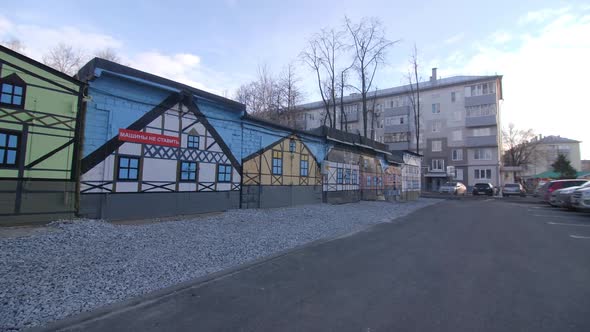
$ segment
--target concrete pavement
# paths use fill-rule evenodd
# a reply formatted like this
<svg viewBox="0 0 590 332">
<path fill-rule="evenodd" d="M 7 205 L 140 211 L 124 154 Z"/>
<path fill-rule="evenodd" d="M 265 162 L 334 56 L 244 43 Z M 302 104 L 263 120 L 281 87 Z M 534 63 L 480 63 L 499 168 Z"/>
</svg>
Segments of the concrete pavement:
<svg viewBox="0 0 590 332">
<path fill-rule="evenodd" d="M 475 200 L 450 200 L 419 211 L 393 223 L 378 225 L 352 236 L 309 247 L 212 281 L 190 287 L 169 296 L 70 327 L 71 330 L 96 331 L 427 331 L 590 331 L 590 226 L 590 215 L 562 211 L 535 204 L 522 204 L 517 200 L 498 200 L 482 198 Z"/>
</svg>

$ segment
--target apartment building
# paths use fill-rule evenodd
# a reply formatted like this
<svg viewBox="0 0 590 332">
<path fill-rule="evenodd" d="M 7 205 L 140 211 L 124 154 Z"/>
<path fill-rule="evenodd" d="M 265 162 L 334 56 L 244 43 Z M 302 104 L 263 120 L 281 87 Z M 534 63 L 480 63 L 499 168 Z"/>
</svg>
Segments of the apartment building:
<svg viewBox="0 0 590 332">
<path fill-rule="evenodd" d="M 502 97 L 502 76 L 456 76 L 442 79 L 437 76 L 437 68 L 432 68 L 432 75 L 428 81 L 420 82 L 420 104 L 421 108 L 419 153 L 423 155 L 422 190 L 436 190 L 446 181 L 453 180 L 460 181 L 469 186 L 479 182 L 487 182 L 500 186 L 501 133 L 500 116 L 500 108 Z M 388 145 L 389 150 L 407 150 L 416 151 L 415 129 L 410 86 L 406 85 L 371 92 L 368 98 L 368 108 L 367 135 L 371 138 Z M 337 129 L 344 123 L 348 132 L 363 134 L 362 110 L 362 102 L 360 94 L 352 94 L 343 98 L 343 109 L 346 116 L 342 120 L 339 115 L 340 104 L 337 108 Z M 312 129 L 324 124 L 325 114 L 323 101 L 300 105 L 296 118 L 296 126 L 300 129 Z"/>
<path fill-rule="evenodd" d="M 544 136 L 540 135 L 534 138 L 534 144 L 536 144 L 533 162 L 525 167 L 522 173 L 526 177 L 534 176 L 548 171 L 552 171 L 552 165 L 560 154 L 565 156 L 570 162 L 573 168 L 577 171 L 583 171 L 580 149 L 580 141 L 555 135 Z"/>
</svg>

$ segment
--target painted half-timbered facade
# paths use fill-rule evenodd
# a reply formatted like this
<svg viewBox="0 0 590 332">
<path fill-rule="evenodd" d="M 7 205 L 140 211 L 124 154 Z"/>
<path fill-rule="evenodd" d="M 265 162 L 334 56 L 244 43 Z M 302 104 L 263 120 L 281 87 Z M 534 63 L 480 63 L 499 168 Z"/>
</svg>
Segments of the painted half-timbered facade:
<svg viewBox="0 0 590 332">
<path fill-rule="evenodd" d="M 243 186 L 242 207 L 274 207 L 313 203 L 321 203 L 321 186 L 322 180 L 319 165 L 315 157 L 303 141 L 296 135 L 290 135 L 244 158 L 242 166 L 243 174 Z"/>
<path fill-rule="evenodd" d="M 322 163 L 324 201 L 328 203 L 342 203 L 355 202 L 360 200 L 360 155 L 356 148 L 349 148 L 345 147 L 335 147 L 331 148 L 325 159 Z"/>
<path fill-rule="evenodd" d="M 126 201 L 130 207 L 135 207 L 141 211 L 152 210 L 156 215 L 187 214 L 203 212 L 222 204 L 224 208 L 239 208 L 238 201 L 234 199 L 233 205 L 229 196 L 219 196 L 219 193 L 240 193 L 241 178 L 239 164 L 219 142 L 220 138 L 201 113 L 190 97 L 174 93 L 162 103 L 127 128 L 118 128 L 118 135 L 82 160 L 81 194 L 86 196 L 96 194 L 109 194 L 110 200 Z M 115 219 L 123 216 L 108 205 L 106 218 Z M 228 202 L 212 203 L 207 195 L 211 193 L 217 193 L 216 199 L 228 198 Z M 86 209 L 101 208 L 105 203 L 97 204 L 96 200 L 87 200 L 96 204 Z M 146 200 L 156 202 L 154 207 L 145 207 Z M 149 194 L 161 194 L 149 199 Z M 96 210 L 96 214 L 103 215 L 100 211 Z"/>
<path fill-rule="evenodd" d="M 80 119 L 83 108 L 83 83 L 31 59 L 4 47 L 0 46 L 0 224 L 16 224 L 36 222 L 45 222 L 74 216 L 77 208 L 77 190 Z"/>
</svg>

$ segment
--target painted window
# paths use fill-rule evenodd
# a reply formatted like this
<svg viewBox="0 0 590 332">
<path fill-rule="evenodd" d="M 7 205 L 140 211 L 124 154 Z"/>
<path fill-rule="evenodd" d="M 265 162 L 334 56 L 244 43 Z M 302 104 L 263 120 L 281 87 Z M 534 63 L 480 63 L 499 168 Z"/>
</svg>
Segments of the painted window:
<svg viewBox="0 0 590 332">
<path fill-rule="evenodd" d="M 197 163 L 195 162 L 186 162 L 182 161 L 180 167 L 180 181 L 196 181 L 197 167 Z"/>
<path fill-rule="evenodd" d="M 358 171 L 356 170 L 352 170 L 352 182 L 350 183 L 354 184 L 358 184 Z"/>
<path fill-rule="evenodd" d="M 371 186 L 372 182 L 371 180 L 372 180 L 371 176 L 367 176 L 367 186 Z"/>
<path fill-rule="evenodd" d="M 289 151 L 291 152 L 295 152 L 296 150 L 296 141 L 292 139 L 291 139 L 289 143 Z"/>
<path fill-rule="evenodd" d="M 24 107 L 24 98 L 25 86 L 7 82 L 3 82 L 1 86 L 0 103 L 6 105 L 18 106 L 19 107 Z"/>
<path fill-rule="evenodd" d="M 278 151 L 274 150 L 272 152 L 272 174 L 275 175 L 282 175 L 282 168 L 283 164 L 282 155 L 282 151 Z"/>
<path fill-rule="evenodd" d="M 231 165 L 223 164 L 219 164 L 217 167 L 217 181 L 220 182 L 231 182 L 232 167 Z"/>
<path fill-rule="evenodd" d="M 19 148 L 20 134 L 13 132 L 0 131 L 0 168 L 12 168 L 17 166 L 19 153 Z"/>
<path fill-rule="evenodd" d="M 300 176 L 308 176 L 308 170 L 309 164 L 308 160 L 309 156 L 307 155 L 301 155 L 300 166 Z"/>
<path fill-rule="evenodd" d="M 123 156 L 119 156 L 118 171 L 118 180 L 128 180 L 130 181 L 138 179 L 139 169 L 139 158 L 137 157 Z"/>
<path fill-rule="evenodd" d="M 351 171 L 350 169 L 346 169 L 344 175 L 344 183 L 346 184 L 350 184 L 351 182 Z"/>
<path fill-rule="evenodd" d="M 199 149 L 200 137 L 195 135 L 188 135 L 187 143 L 187 147 L 190 149 Z"/>
<path fill-rule="evenodd" d="M 343 184 L 343 169 L 341 168 L 337 168 L 337 184 Z"/>
</svg>

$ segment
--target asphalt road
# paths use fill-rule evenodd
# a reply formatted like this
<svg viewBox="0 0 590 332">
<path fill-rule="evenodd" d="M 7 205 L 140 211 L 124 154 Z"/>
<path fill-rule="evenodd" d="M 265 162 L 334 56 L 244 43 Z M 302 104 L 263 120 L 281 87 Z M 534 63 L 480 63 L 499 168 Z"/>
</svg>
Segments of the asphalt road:
<svg viewBox="0 0 590 332">
<path fill-rule="evenodd" d="M 394 223 L 381 224 L 355 235 L 314 246 L 305 249 L 178 293 L 164 299 L 116 313 L 75 327 L 87 331 L 387 331 L 590 331 L 590 215 L 556 210 L 537 204 L 526 204 L 517 198 L 500 201 L 486 198 L 465 200 L 449 200 L 417 212 Z"/>
</svg>

